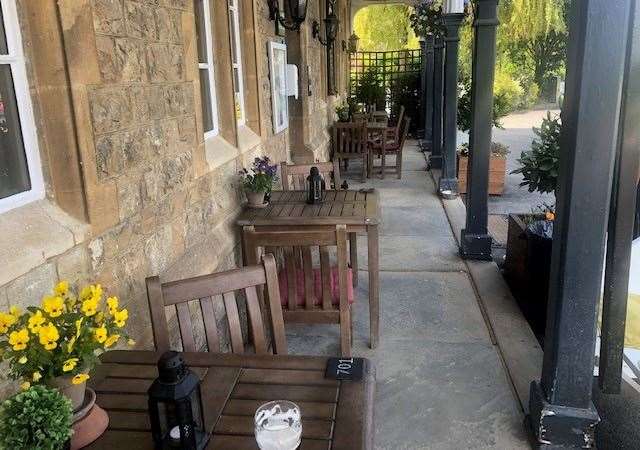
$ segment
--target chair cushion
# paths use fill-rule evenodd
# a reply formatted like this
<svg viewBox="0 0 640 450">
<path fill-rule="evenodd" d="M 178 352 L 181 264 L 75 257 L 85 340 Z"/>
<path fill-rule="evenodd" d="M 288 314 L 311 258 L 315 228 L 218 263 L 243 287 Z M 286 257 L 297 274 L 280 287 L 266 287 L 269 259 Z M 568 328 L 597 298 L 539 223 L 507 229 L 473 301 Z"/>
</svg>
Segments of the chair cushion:
<svg viewBox="0 0 640 450">
<path fill-rule="evenodd" d="M 338 306 L 340 301 L 339 278 L 339 272 L 337 267 L 332 267 L 330 273 L 331 301 L 334 306 Z M 297 305 L 302 306 L 306 305 L 305 298 L 304 270 L 297 269 L 296 283 Z M 322 282 L 320 268 L 313 269 L 314 287 L 314 306 L 320 306 L 322 303 Z M 287 306 L 289 298 L 288 291 L 288 279 L 286 271 L 283 268 L 278 275 L 281 298 L 281 302 L 283 306 Z M 354 303 L 353 272 L 349 267 L 347 274 L 347 297 L 350 304 Z"/>
</svg>

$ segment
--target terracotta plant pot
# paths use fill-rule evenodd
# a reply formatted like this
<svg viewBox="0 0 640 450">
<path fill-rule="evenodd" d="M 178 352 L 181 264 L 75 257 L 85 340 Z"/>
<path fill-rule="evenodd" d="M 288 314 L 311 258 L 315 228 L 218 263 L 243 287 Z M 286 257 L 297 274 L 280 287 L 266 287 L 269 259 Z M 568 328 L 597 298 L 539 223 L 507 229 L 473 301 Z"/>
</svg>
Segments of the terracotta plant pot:
<svg viewBox="0 0 640 450">
<path fill-rule="evenodd" d="M 251 207 L 263 207 L 265 203 L 265 192 L 259 192 L 245 191 L 246 197 L 247 195 L 248 205 Z"/>
<path fill-rule="evenodd" d="M 86 386 L 86 382 L 75 384 L 72 383 L 72 376 L 61 376 L 52 379 L 47 382 L 48 386 L 59 390 L 64 395 L 71 400 L 73 410 L 76 411 L 82 406 L 85 396 Z"/>
</svg>

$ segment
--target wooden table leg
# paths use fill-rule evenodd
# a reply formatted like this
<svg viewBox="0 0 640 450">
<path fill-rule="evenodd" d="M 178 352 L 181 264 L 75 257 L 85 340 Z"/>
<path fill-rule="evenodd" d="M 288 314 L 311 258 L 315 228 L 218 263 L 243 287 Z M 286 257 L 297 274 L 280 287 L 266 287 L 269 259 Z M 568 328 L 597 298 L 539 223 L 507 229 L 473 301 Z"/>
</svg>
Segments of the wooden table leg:
<svg viewBox="0 0 640 450">
<path fill-rule="evenodd" d="M 350 260 L 353 276 L 353 286 L 357 287 L 358 283 L 358 279 L 359 269 L 358 261 L 357 238 L 357 233 L 349 233 L 349 243 L 350 247 L 349 248 Z"/>
<path fill-rule="evenodd" d="M 369 303 L 370 325 L 370 348 L 375 349 L 377 346 L 379 335 L 380 305 L 379 304 L 379 234 L 378 225 L 367 225 L 368 245 L 368 263 L 369 285 Z"/>
</svg>

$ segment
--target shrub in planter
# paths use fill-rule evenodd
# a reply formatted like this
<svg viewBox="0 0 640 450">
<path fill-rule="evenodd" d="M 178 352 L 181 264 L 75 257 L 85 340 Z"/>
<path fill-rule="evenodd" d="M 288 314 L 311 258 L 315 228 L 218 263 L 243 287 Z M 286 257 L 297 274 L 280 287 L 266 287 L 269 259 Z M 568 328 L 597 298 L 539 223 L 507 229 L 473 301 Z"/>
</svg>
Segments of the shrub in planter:
<svg viewBox="0 0 640 450">
<path fill-rule="evenodd" d="M 65 448 L 71 436 L 72 416 L 71 402 L 56 390 L 41 386 L 34 386 L 17 394 L 3 402 L 0 412 L 0 448 L 18 450 L 55 450 Z"/>
</svg>

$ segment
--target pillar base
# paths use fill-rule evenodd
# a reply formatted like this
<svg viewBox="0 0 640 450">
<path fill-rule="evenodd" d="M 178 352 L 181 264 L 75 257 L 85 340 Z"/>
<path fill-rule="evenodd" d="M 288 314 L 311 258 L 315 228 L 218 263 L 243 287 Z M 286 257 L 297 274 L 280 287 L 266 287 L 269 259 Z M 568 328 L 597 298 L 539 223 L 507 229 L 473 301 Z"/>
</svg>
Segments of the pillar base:
<svg viewBox="0 0 640 450">
<path fill-rule="evenodd" d="M 430 155 L 428 162 L 430 169 L 442 169 L 443 165 L 442 155 Z"/>
<path fill-rule="evenodd" d="M 529 404 L 530 412 L 524 420 L 531 435 L 534 448 L 541 450 L 571 449 L 578 448 L 595 448 L 594 433 L 595 427 L 600 420 L 597 412 L 592 403 L 588 409 L 574 408 L 550 404 L 547 400 L 540 384 L 534 381 L 530 386 L 530 393 Z"/>
<path fill-rule="evenodd" d="M 465 228 L 461 232 L 461 239 L 460 254 L 463 259 L 490 261 L 492 260 L 492 237 L 488 234 L 476 234 L 468 232 Z"/>
<path fill-rule="evenodd" d="M 441 197 L 448 200 L 454 199 L 458 197 L 458 180 L 455 178 L 440 178 L 438 192 Z"/>
</svg>

